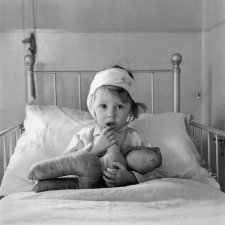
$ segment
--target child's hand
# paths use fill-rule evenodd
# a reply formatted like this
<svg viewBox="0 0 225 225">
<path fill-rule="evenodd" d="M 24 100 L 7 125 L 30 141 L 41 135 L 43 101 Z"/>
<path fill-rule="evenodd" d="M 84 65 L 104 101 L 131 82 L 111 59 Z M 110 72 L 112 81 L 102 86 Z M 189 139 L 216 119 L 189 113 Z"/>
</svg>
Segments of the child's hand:
<svg viewBox="0 0 225 225">
<path fill-rule="evenodd" d="M 124 186 L 138 183 L 136 178 L 133 173 L 129 172 L 122 164 L 118 162 L 114 162 L 113 164 L 117 167 L 119 168 L 117 169 L 106 168 L 108 169 L 106 170 L 104 170 L 103 173 L 103 178 L 105 182 L 108 187 L 113 187 Z"/>
<path fill-rule="evenodd" d="M 93 148 L 92 148 L 91 152 L 97 155 L 101 155 L 106 149 L 112 145 L 117 143 L 116 138 L 114 134 L 114 132 L 113 127 L 109 127 L 109 126 L 105 128 L 104 128 L 100 135 L 95 139 Z"/>
</svg>

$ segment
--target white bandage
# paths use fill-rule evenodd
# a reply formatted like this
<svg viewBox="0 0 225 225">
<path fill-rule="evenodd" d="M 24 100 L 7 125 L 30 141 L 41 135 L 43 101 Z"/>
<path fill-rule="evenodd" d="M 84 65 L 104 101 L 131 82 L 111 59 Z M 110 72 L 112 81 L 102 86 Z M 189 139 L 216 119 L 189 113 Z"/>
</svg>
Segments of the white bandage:
<svg viewBox="0 0 225 225">
<path fill-rule="evenodd" d="M 87 99 L 87 105 L 89 112 L 93 115 L 91 116 L 95 117 L 94 108 L 93 106 L 94 102 L 94 94 L 97 89 L 102 86 L 109 85 L 115 86 L 123 88 L 127 91 L 134 102 L 137 102 L 137 93 L 136 86 L 135 82 L 133 78 L 129 76 L 128 72 L 126 70 L 118 68 L 112 68 L 110 69 L 104 70 L 96 74 L 91 84 L 89 92 Z"/>
</svg>

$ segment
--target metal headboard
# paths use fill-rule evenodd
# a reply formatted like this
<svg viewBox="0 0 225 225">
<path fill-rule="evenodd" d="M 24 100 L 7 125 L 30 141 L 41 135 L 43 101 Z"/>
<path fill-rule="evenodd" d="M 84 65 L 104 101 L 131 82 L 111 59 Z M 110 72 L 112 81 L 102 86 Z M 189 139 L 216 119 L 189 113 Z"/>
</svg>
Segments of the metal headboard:
<svg viewBox="0 0 225 225">
<path fill-rule="evenodd" d="M 56 83 L 57 77 L 60 73 L 60 75 L 65 74 L 74 74 L 78 75 L 79 102 L 79 109 L 83 109 L 81 107 L 81 90 L 82 74 L 89 74 L 94 75 L 94 74 L 99 71 L 91 70 L 87 70 L 59 71 L 36 71 L 34 70 L 35 56 L 31 54 L 29 54 L 25 56 L 25 72 L 27 79 L 27 100 L 28 102 L 32 101 L 37 98 L 36 97 L 35 81 L 34 76 L 36 74 L 40 74 L 51 75 L 53 76 L 54 92 L 54 104 L 57 105 L 57 87 Z M 172 65 L 172 69 L 154 70 L 133 70 L 131 71 L 135 74 L 136 73 L 140 74 L 142 73 L 149 74 L 151 78 L 151 112 L 154 113 L 154 78 L 156 74 L 161 73 L 171 73 L 173 76 L 173 111 L 176 112 L 180 112 L 180 77 L 181 71 L 179 66 L 182 60 L 182 56 L 178 53 L 176 53 L 172 55 L 171 59 Z"/>
</svg>

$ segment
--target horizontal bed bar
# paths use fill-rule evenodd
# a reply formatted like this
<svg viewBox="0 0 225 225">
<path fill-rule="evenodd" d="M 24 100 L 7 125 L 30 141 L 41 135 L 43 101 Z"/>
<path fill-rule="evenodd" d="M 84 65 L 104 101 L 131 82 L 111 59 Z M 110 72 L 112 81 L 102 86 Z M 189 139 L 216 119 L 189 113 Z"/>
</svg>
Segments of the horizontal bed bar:
<svg viewBox="0 0 225 225">
<path fill-rule="evenodd" d="M 192 121 L 191 124 L 191 125 L 200 129 L 205 130 L 211 133 L 215 134 L 219 136 L 225 137 L 225 131 L 220 130 L 212 127 L 208 126 Z"/>
<path fill-rule="evenodd" d="M 43 71 L 34 70 L 33 73 L 38 74 L 51 74 L 55 73 L 66 74 L 81 74 L 96 73 L 100 71 L 97 70 L 75 70 L 61 71 L 59 70 L 55 71 L 51 70 Z M 152 70 L 131 70 L 131 72 L 136 73 L 161 73 L 172 72 L 172 69 L 163 69 L 165 70 L 161 69 L 162 70 L 158 69 L 152 69 L 154 70 L 150 69 Z"/>
<path fill-rule="evenodd" d="M 5 134 L 9 134 L 9 133 L 23 128 L 23 123 L 21 123 L 17 125 L 12 127 L 8 128 L 7 129 L 0 132 L 0 137 L 4 136 Z"/>
</svg>

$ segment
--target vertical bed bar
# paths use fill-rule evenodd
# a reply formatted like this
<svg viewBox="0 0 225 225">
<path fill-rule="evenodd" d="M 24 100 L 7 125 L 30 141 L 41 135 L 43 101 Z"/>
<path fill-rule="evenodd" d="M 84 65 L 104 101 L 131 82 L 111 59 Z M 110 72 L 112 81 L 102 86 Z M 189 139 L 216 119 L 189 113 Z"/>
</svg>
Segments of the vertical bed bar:
<svg viewBox="0 0 225 225">
<path fill-rule="evenodd" d="M 4 166 L 4 172 L 6 170 L 7 164 L 7 158 L 6 145 L 6 136 L 4 136 L 3 143 L 3 152 L 4 158 L 3 162 Z"/>
<path fill-rule="evenodd" d="M 10 132 L 9 137 L 9 155 L 10 159 L 13 153 L 13 146 L 12 139 L 12 135 Z"/>
<path fill-rule="evenodd" d="M 208 157 L 208 171 L 211 172 L 212 172 L 211 165 L 211 155 L 210 140 L 210 134 L 211 133 L 207 132 L 207 143 Z"/>
<path fill-rule="evenodd" d="M 154 114 L 154 74 L 152 71 L 151 76 L 151 113 Z"/>
<path fill-rule="evenodd" d="M 173 66 L 173 71 L 172 69 L 173 77 L 173 89 L 174 93 L 173 98 L 174 96 L 173 103 L 173 111 L 176 112 L 180 112 L 180 77 L 181 71 L 179 66 L 182 60 L 182 56 L 178 53 L 176 53 L 172 55 L 171 59 Z"/>
<path fill-rule="evenodd" d="M 219 175 L 220 177 L 219 170 L 219 154 L 218 150 L 219 152 L 218 143 L 218 136 L 219 135 L 215 134 L 215 140 L 216 144 L 215 142 L 216 146 L 216 173 L 217 177 L 216 178 L 218 182 L 219 180 Z"/>
<path fill-rule="evenodd" d="M 57 79 L 56 81 L 57 77 L 55 72 L 53 75 L 54 83 L 54 105 L 57 105 Z"/>
<path fill-rule="evenodd" d="M 79 87 L 78 85 L 79 97 L 78 95 L 79 99 L 79 110 L 82 110 L 82 104 L 81 99 L 82 101 L 81 96 L 81 73 L 79 73 L 78 79 L 78 83 Z"/>
<path fill-rule="evenodd" d="M 200 130 L 200 148 L 201 158 L 203 158 L 203 141 L 202 130 Z"/>
</svg>

